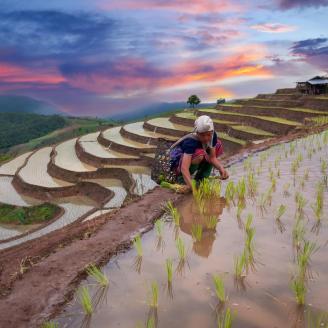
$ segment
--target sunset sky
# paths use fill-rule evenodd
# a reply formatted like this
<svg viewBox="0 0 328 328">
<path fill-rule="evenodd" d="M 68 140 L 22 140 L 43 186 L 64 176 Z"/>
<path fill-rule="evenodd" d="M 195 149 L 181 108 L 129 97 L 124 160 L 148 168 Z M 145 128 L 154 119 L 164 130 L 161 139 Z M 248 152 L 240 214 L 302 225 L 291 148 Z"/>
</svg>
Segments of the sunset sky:
<svg viewBox="0 0 328 328">
<path fill-rule="evenodd" d="M 129 112 L 139 107 L 158 102 L 185 101 L 190 94 L 196 93 L 203 102 L 215 101 L 220 97 L 237 98 L 254 96 L 258 93 L 273 92 L 280 87 L 293 87 L 295 82 L 328 73 L 328 0 L 305 1 L 289 0 L 238 1 L 204 0 L 60 0 L 53 1 L 35 0 L 26 1 L 0 0 L 0 94 L 28 95 L 56 105 L 60 110 L 73 115 L 89 115 L 108 116 L 120 112 Z"/>
</svg>

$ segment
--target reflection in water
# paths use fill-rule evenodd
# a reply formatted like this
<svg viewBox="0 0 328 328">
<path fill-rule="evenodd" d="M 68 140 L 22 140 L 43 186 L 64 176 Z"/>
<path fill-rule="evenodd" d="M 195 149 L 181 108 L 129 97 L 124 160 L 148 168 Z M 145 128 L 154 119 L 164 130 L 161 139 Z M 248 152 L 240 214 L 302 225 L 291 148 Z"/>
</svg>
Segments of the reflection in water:
<svg viewBox="0 0 328 328">
<path fill-rule="evenodd" d="M 216 223 L 219 221 L 219 217 L 222 213 L 225 206 L 226 206 L 226 202 L 224 197 L 219 198 L 210 204 L 206 204 L 206 212 L 203 214 L 201 213 L 192 198 L 187 199 L 179 205 L 179 211 L 181 215 L 180 229 L 185 233 L 192 236 L 192 228 L 194 224 L 201 225 L 202 229 L 202 236 L 201 240 L 194 240 L 193 245 L 193 251 L 198 255 L 206 258 L 211 254 L 212 246 L 216 238 L 216 225 L 217 224 L 213 225 L 213 217 L 216 219 Z M 212 224 L 209 224 L 210 221 Z"/>
</svg>

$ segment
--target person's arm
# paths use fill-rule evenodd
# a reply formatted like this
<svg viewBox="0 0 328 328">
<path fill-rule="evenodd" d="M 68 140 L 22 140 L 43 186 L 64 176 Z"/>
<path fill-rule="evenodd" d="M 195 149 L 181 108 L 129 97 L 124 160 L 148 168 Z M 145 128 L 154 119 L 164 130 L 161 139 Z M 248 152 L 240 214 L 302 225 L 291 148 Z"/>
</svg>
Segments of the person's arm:
<svg viewBox="0 0 328 328">
<path fill-rule="evenodd" d="M 192 189 L 192 181 L 189 169 L 191 164 L 192 155 L 191 155 L 184 153 L 183 155 L 181 167 L 181 172 L 183 176 L 185 182 L 187 186 L 191 191 Z"/>
<path fill-rule="evenodd" d="M 227 171 L 223 166 L 221 162 L 220 162 L 216 156 L 215 149 L 215 147 L 211 147 L 213 148 L 210 148 L 210 157 L 209 159 L 211 164 L 218 170 L 219 170 L 220 174 L 222 179 L 226 179 L 229 178 L 229 175 Z"/>
</svg>

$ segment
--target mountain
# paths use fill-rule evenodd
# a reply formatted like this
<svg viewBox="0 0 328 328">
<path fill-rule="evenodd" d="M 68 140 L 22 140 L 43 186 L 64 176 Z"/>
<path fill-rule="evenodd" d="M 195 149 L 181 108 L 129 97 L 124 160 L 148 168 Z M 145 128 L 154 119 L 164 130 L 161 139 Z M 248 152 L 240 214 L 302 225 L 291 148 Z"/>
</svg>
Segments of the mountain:
<svg viewBox="0 0 328 328">
<path fill-rule="evenodd" d="M 168 112 L 181 111 L 189 106 L 184 102 L 174 102 L 170 103 L 164 102 L 162 103 L 155 103 L 148 106 L 135 109 L 133 112 L 123 112 L 111 115 L 111 116 L 107 117 L 114 120 L 125 121 L 132 121 L 144 118 L 148 116 L 154 116 Z M 213 107 L 217 104 L 213 103 L 204 103 L 197 106 L 197 108 L 204 108 Z"/>
<path fill-rule="evenodd" d="M 30 113 L 41 114 L 45 115 L 62 114 L 60 111 L 53 106 L 43 101 L 35 99 L 31 97 L 26 96 L 10 95 L 0 95 L 0 114 L 5 112 L 10 113 L 15 113 L 19 112 Z"/>
</svg>

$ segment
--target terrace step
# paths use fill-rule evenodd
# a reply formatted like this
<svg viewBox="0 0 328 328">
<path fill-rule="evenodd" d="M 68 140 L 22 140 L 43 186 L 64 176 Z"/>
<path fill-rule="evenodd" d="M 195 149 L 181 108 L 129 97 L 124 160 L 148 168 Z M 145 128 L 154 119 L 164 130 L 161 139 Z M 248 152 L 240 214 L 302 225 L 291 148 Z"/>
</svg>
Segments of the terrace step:
<svg viewBox="0 0 328 328">
<path fill-rule="evenodd" d="M 129 154 L 138 155 L 141 153 L 150 153 L 155 151 L 156 147 L 153 145 L 136 141 L 132 141 L 132 140 L 125 137 L 121 134 L 121 126 L 117 127 L 111 128 L 101 132 L 100 133 L 97 139 L 99 143 L 103 146 L 110 148 L 112 150 L 120 152 Z"/>
<path fill-rule="evenodd" d="M 166 131 L 167 134 L 175 135 L 179 137 L 191 132 L 193 130 L 191 126 L 180 124 L 173 123 L 169 118 L 163 118 L 159 119 L 153 119 L 145 122 L 144 127 L 147 129 L 153 130 L 156 128 L 157 130 Z M 230 136 L 223 132 L 218 135 L 222 141 L 223 145 L 227 152 L 231 152 L 244 146 L 248 143 L 243 140 Z"/>
<path fill-rule="evenodd" d="M 245 125 L 241 125 L 236 122 L 224 120 L 221 120 L 213 118 L 214 126 L 217 131 L 224 132 L 228 135 L 235 138 L 243 140 L 252 140 L 263 139 L 274 136 L 274 134 L 264 130 Z M 170 120 L 171 122 L 178 123 L 189 126 L 193 126 L 194 120 L 198 117 L 192 113 L 180 113 L 171 117 Z"/>
<path fill-rule="evenodd" d="M 298 122 L 292 121 L 281 118 L 269 116 L 251 115 L 233 112 L 234 111 L 224 111 L 215 109 L 209 110 L 198 110 L 198 115 L 202 115 L 204 114 L 211 115 L 215 118 L 221 119 L 232 120 L 241 124 L 246 124 L 254 127 L 260 129 L 270 132 L 274 134 L 284 134 L 302 125 Z"/>
<path fill-rule="evenodd" d="M 161 133 L 153 132 L 144 129 L 143 124 L 144 126 L 144 121 L 140 121 L 122 126 L 120 132 L 122 136 L 130 140 L 135 141 L 149 145 L 156 145 L 158 141 L 159 137 L 160 138 L 171 141 L 175 141 L 177 137 L 175 137 Z"/>
<path fill-rule="evenodd" d="M 252 115 L 269 116 L 278 117 L 303 123 L 304 119 L 307 117 L 312 117 L 326 115 L 328 114 L 328 112 L 320 111 L 311 109 L 303 108 L 273 107 L 275 106 L 250 106 L 246 105 L 242 106 L 228 106 L 220 105 L 216 108 L 223 111 L 228 111 L 232 112 L 248 114 Z"/>
</svg>

